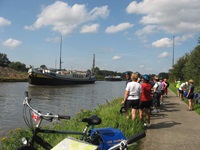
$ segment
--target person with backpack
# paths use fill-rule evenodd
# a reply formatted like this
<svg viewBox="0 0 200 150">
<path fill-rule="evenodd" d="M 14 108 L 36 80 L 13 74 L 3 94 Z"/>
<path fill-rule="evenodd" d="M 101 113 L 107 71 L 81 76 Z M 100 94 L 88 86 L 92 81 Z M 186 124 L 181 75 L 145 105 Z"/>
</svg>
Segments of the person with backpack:
<svg viewBox="0 0 200 150">
<path fill-rule="evenodd" d="M 160 112 L 160 108 L 159 110 L 160 106 L 160 99 L 162 92 L 161 93 L 162 85 L 160 81 L 159 83 L 159 79 L 158 76 L 155 76 L 154 79 L 155 85 L 154 83 L 153 90 L 153 104 L 154 110 L 151 112 L 156 112 L 156 113 Z"/>
</svg>

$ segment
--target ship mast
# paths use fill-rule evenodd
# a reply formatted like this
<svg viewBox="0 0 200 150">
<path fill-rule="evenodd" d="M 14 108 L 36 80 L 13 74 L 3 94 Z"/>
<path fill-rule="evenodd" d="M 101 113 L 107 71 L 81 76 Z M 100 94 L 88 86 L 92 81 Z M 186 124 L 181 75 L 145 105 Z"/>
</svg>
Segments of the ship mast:
<svg viewBox="0 0 200 150">
<path fill-rule="evenodd" d="M 60 71 L 62 67 L 61 66 L 62 62 L 61 58 L 62 48 L 62 37 L 61 35 L 60 48 L 60 60 L 59 69 Z"/>
<path fill-rule="evenodd" d="M 94 74 L 95 62 L 95 54 L 93 54 L 93 63 L 92 70 L 92 74 Z"/>
</svg>

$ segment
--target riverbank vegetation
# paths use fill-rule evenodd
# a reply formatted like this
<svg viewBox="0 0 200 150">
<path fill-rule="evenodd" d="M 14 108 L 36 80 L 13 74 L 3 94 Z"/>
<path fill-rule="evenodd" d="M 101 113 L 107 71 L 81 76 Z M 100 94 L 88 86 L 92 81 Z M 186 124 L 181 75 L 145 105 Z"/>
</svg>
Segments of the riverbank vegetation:
<svg viewBox="0 0 200 150">
<path fill-rule="evenodd" d="M 68 121 L 63 121 L 62 124 L 53 124 L 53 126 L 52 127 L 46 126 L 43 128 L 50 128 L 60 130 L 78 131 L 82 132 L 85 126 L 85 123 L 80 122 L 81 118 L 88 117 L 92 115 L 97 115 L 102 119 L 102 123 L 99 125 L 95 126 L 95 128 L 100 128 L 111 127 L 120 129 L 126 137 L 128 137 L 143 130 L 143 126 L 140 121 L 139 116 L 137 116 L 137 119 L 133 122 L 130 116 L 128 120 L 124 115 L 119 112 L 121 105 L 122 98 L 117 98 L 109 102 L 107 101 L 105 105 L 100 105 L 95 109 L 93 111 L 87 110 L 82 110 L 75 117 Z M 10 131 L 8 136 L 1 139 L 1 148 L 4 150 L 8 150 L 15 149 L 21 145 L 21 138 L 24 137 L 31 137 L 31 131 L 27 129 L 18 129 Z M 66 138 L 66 135 L 50 134 L 44 134 L 44 133 L 40 135 L 46 140 L 53 145 L 55 145 L 61 141 L 65 138 Z M 130 149 L 137 149 L 138 144 Z M 77 137 L 79 136 L 70 135 L 69 136 L 78 138 Z M 38 149 L 40 149 L 39 146 Z"/>
<path fill-rule="evenodd" d="M 173 82 L 178 79 L 179 79 L 183 82 L 189 81 L 189 79 L 193 79 L 194 80 L 195 90 L 200 89 L 200 73 L 199 75 L 200 69 L 200 37 L 198 43 L 198 44 L 191 52 L 187 53 L 183 56 L 179 58 L 177 62 L 174 64 L 173 68 L 169 70 L 169 78 L 171 82 Z"/>
</svg>

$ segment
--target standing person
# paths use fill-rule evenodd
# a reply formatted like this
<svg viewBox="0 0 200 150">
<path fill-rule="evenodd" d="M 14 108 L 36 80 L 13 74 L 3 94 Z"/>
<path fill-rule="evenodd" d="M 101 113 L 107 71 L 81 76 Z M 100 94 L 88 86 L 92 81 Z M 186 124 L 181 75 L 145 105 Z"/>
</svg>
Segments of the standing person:
<svg viewBox="0 0 200 150">
<path fill-rule="evenodd" d="M 130 72 L 126 72 L 125 74 L 126 82 L 126 86 L 128 82 L 131 82 L 131 73 Z"/>
<path fill-rule="evenodd" d="M 175 80 L 177 92 L 178 97 L 180 97 L 179 90 L 181 83 L 180 78 L 177 80 Z"/>
<path fill-rule="evenodd" d="M 160 78 L 161 88 L 161 92 L 160 101 L 160 105 L 163 105 L 164 97 L 164 92 L 167 85 L 162 78 Z"/>
<path fill-rule="evenodd" d="M 189 85 L 188 92 L 186 98 L 187 98 L 189 103 L 188 104 L 188 111 L 190 111 L 194 110 L 194 100 L 193 102 L 194 94 L 194 88 L 195 88 L 193 84 L 193 80 L 191 78 L 189 81 Z"/>
<path fill-rule="evenodd" d="M 156 113 L 160 112 L 160 108 L 159 110 L 160 104 L 161 90 L 162 86 L 160 81 L 159 83 L 159 79 L 158 76 L 155 76 L 154 79 L 155 85 L 154 83 L 153 90 L 153 102 L 154 110 L 151 112 L 158 112 Z"/>
<path fill-rule="evenodd" d="M 166 98 L 168 95 L 168 88 L 170 84 L 169 83 L 165 77 L 164 80 L 164 81 L 166 84 L 167 85 L 164 91 L 164 94 Z"/>
<path fill-rule="evenodd" d="M 125 89 L 124 96 L 124 101 L 123 99 L 122 104 L 124 104 L 126 110 L 127 110 L 130 108 L 132 108 L 131 112 L 132 116 L 132 120 L 135 120 L 136 116 L 136 112 L 139 106 L 139 101 L 141 93 L 141 85 L 137 82 L 138 78 L 138 75 L 136 73 L 132 73 L 131 78 L 132 81 L 127 83 L 127 85 Z M 127 119 L 129 116 L 128 111 L 126 111 L 125 115 L 126 115 Z"/>
<path fill-rule="evenodd" d="M 182 101 L 183 99 L 183 92 L 186 91 L 188 84 L 188 82 L 184 82 L 186 83 L 182 83 L 179 88 L 179 96 Z"/>
<path fill-rule="evenodd" d="M 143 112 L 145 112 L 146 116 L 146 123 L 144 123 L 144 126 L 150 127 L 150 109 L 152 101 L 151 90 L 152 87 L 150 83 L 149 84 L 150 77 L 148 75 L 144 75 L 143 78 L 143 83 L 141 84 L 142 88 L 142 90 L 139 106 L 139 114 L 141 122 L 144 122 L 143 116 Z"/>
</svg>

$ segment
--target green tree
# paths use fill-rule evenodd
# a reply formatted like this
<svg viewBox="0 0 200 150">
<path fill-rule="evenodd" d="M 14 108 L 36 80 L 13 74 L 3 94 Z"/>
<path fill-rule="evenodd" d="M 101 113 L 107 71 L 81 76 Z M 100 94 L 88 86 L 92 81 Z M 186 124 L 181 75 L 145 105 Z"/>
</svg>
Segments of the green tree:
<svg viewBox="0 0 200 150">
<path fill-rule="evenodd" d="M 9 67 L 18 71 L 27 71 L 26 65 L 20 62 L 11 62 L 9 65 Z"/>
<path fill-rule="evenodd" d="M 8 67 L 9 63 L 10 65 L 10 60 L 8 59 L 6 54 L 0 53 L 0 66 L 3 67 Z"/>
<path fill-rule="evenodd" d="M 190 55 L 186 53 L 185 55 L 179 58 L 179 59 L 173 67 L 173 68 L 169 70 L 170 74 L 170 79 L 176 80 L 176 79 L 180 78 L 181 80 L 185 80 L 185 66 L 189 56 Z"/>
<path fill-rule="evenodd" d="M 200 85 L 200 80 L 199 82 L 200 77 L 200 73 L 199 75 L 200 69 L 200 45 L 198 45 L 198 47 L 197 45 L 193 51 L 192 50 L 185 65 L 185 80 L 193 79 L 197 85 Z"/>
</svg>

